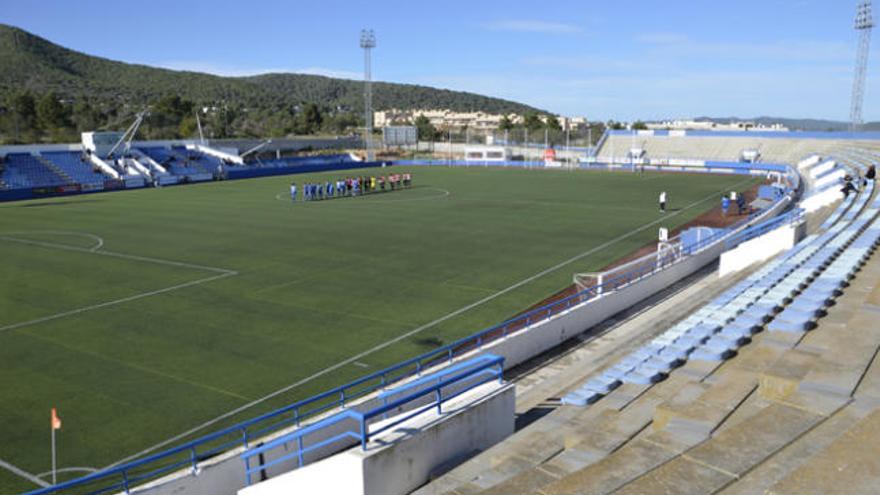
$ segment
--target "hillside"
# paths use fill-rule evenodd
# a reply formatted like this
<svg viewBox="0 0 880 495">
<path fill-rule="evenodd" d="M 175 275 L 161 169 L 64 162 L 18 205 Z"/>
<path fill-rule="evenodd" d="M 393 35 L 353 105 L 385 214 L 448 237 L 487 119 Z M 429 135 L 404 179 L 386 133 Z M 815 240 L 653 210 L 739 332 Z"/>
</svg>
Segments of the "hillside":
<svg viewBox="0 0 880 495">
<path fill-rule="evenodd" d="M 15 106 L 9 103 L 14 96 L 26 90 L 37 99 L 50 92 L 72 107 L 75 102 L 87 103 L 91 111 L 99 109 L 98 125 L 118 126 L 137 110 L 171 95 L 177 96 L 191 107 L 223 107 L 223 119 L 229 126 L 222 134 L 237 136 L 262 136 L 293 132 L 297 115 L 308 104 L 315 104 L 323 114 L 320 122 L 330 121 L 340 128 L 357 126 L 362 106 L 362 82 L 299 74 L 269 74 L 247 77 L 224 77 L 194 72 L 176 71 L 120 62 L 92 56 L 62 47 L 18 28 L 0 24 L 0 101 L 7 110 Z M 447 108 L 460 111 L 480 110 L 492 113 L 547 113 L 520 103 L 463 92 L 438 89 L 422 86 L 379 82 L 374 85 L 374 107 L 378 110 L 392 108 Z"/>
</svg>

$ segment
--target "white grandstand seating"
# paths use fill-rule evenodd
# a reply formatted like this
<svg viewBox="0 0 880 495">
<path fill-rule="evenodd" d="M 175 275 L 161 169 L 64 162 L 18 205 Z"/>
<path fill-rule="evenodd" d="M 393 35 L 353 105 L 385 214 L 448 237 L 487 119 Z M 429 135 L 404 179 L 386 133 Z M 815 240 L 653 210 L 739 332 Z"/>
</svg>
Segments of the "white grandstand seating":
<svg viewBox="0 0 880 495">
<path fill-rule="evenodd" d="M 763 162 L 776 163 L 795 164 L 811 154 L 817 153 L 826 157 L 830 152 L 843 146 L 844 142 L 831 139 L 814 139 L 750 137 L 744 132 L 742 137 L 735 138 L 723 137 L 638 136 L 639 141 L 646 151 L 648 159 L 676 158 L 727 161 L 739 161 L 742 149 L 747 148 L 760 149 Z M 608 137 L 597 153 L 599 161 L 605 161 L 612 156 L 620 159 L 624 158 L 631 145 L 632 137 L 623 135 L 613 134 Z"/>
</svg>

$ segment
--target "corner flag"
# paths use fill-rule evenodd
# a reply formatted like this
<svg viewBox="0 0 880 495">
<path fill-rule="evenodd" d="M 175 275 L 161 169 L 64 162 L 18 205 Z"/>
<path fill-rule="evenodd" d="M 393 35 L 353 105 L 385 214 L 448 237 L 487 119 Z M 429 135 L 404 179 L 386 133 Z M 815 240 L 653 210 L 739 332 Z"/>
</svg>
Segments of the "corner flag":
<svg viewBox="0 0 880 495">
<path fill-rule="evenodd" d="M 51 428 L 54 430 L 60 430 L 62 425 L 61 420 L 58 416 L 56 410 L 56 408 L 52 408 L 51 411 Z"/>
</svg>

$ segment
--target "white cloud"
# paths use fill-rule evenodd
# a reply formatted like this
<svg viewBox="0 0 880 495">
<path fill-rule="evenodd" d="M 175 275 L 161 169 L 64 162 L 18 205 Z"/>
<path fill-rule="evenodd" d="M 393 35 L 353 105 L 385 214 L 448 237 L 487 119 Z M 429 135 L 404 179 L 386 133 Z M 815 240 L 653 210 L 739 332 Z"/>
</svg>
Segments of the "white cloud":
<svg viewBox="0 0 880 495">
<path fill-rule="evenodd" d="M 195 61 L 177 60 L 157 63 L 158 67 L 174 70 L 199 72 L 228 77 L 243 77 L 271 73 L 291 73 L 326 76 L 327 77 L 347 79 L 361 79 L 363 74 L 353 71 L 320 67 L 295 68 L 279 67 L 246 67 L 222 65 L 204 61 Z"/>
<path fill-rule="evenodd" d="M 549 21 L 519 19 L 521 20 L 500 20 L 488 22 L 483 25 L 486 29 L 493 31 L 525 32 L 530 33 L 557 34 L 571 34 L 581 32 L 582 28 L 576 25 Z"/>
</svg>

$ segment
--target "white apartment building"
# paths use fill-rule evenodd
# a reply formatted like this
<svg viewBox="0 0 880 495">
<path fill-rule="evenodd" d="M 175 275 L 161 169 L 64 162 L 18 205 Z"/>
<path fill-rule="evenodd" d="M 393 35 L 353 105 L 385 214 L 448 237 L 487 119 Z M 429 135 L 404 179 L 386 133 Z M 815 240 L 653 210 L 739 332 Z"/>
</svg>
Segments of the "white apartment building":
<svg viewBox="0 0 880 495">
<path fill-rule="evenodd" d="M 693 130 L 716 131 L 770 131 L 787 132 L 789 129 L 781 124 L 764 125 L 749 121 L 732 122 L 727 124 L 723 124 L 704 121 L 682 120 L 671 120 L 667 121 L 651 123 L 646 124 L 649 129 L 654 130 Z"/>
<path fill-rule="evenodd" d="M 394 125 L 412 125 L 416 118 L 423 115 L 436 127 L 440 129 L 462 129 L 467 128 L 473 131 L 493 131 L 498 129 L 505 115 L 499 114 L 490 114 L 482 112 L 457 112 L 441 109 L 415 110 L 400 110 L 394 109 L 374 112 L 374 126 L 379 127 Z M 569 129 L 574 130 L 587 125 L 588 121 L 583 117 L 568 117 L 556 116 L 563 130 Z M 508 119 L 515 124 L 523 123 L 523 116 L 511 113 L 507 115 Z M 541 120 L 546 120 L 547 116 L 540 116 Z"/>
</svg>

